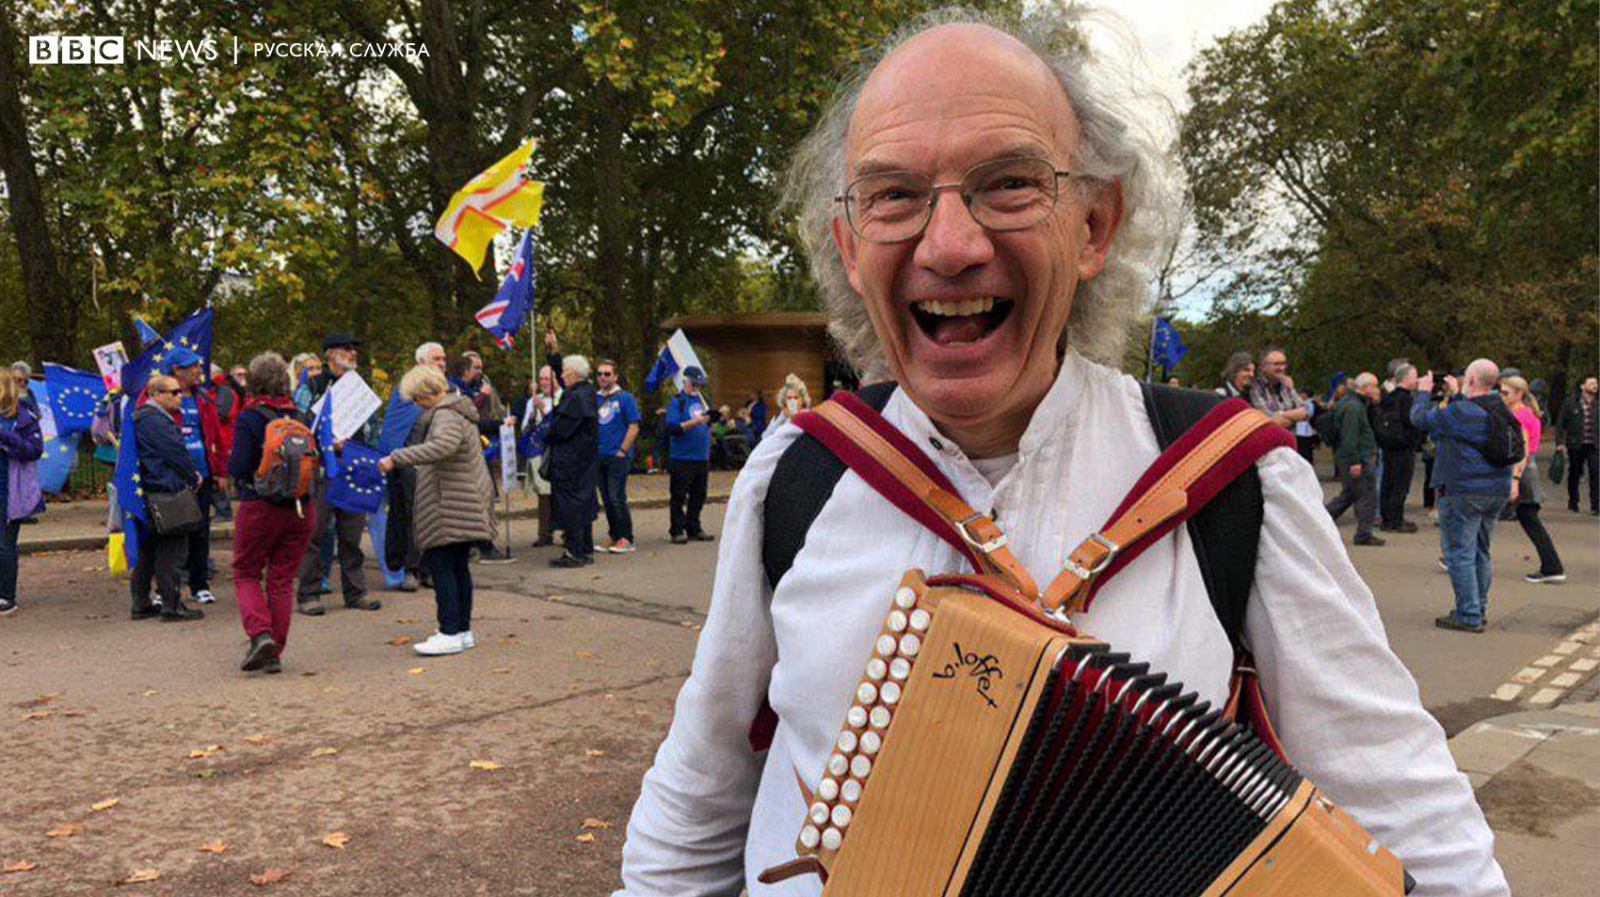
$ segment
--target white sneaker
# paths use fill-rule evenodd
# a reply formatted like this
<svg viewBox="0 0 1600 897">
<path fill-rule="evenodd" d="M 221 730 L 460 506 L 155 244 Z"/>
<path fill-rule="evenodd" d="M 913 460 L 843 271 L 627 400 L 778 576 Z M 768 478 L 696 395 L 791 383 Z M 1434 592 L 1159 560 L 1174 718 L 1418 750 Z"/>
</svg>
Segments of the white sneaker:
<svg viewBox="0 0 1600 897">
<path fill-rule="evenodd" d="M 216 598 L 210 590 L 202 590 L 196 592 L 191 596 L 193 601 L 198 604 L 211 604 L 216 602 Z"/>
<path fill-rule="evenodd" d="M 413 645 L 414 652 L 423 656 L 441 656 L 461 653 L 467 646 L 466 642 L 462 635 L 446 635 L 436 631 L 424 641 Z"/>
<path fill-rule="evenodd" d="M 475 636 L 470 629 L 459 634 L 463 642 L 464 648 L 469 649 L 475 648 L 476 644 Z"/>
</svg>

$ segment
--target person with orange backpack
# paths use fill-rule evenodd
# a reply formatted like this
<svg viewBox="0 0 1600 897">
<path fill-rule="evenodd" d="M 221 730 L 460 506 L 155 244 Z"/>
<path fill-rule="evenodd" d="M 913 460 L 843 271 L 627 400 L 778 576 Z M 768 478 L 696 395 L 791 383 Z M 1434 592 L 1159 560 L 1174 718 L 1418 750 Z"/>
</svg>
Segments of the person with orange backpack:
<svg viewBox="0 0 1600 897">
<path fill-rule="evenodd" d="M 316 512 L 310 495 L 317 464 L 316 442 L 310 428 L 300 419 L 291 394 L 287 364 L 279 354 L 268 352 L 252 358 L 247 377 L 248 398 L 237 418 L 228 472 L 238 489 L 232 570 L 237 601 L 248 644 L 241 670 L 281 673 L 281 654 L 286 646 L 294 605 L 295 580 L 312 535 Z"/>
</svg>

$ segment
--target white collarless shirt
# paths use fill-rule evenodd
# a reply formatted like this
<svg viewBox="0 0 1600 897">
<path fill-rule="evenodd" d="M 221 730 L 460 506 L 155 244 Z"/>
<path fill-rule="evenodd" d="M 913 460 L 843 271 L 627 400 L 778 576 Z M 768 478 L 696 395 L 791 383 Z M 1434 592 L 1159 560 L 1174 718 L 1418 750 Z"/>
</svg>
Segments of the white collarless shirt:
<svg viewBox="0 0 1600 897">
<path fill-rule="evenodd" d="M 710 610 L 667 737 L 646 777 L 628 827 L 619 897 L 737 895 L 747 887 L 751 897 L 817 897 L 822 883 L 811 875 L 768 886 L 755 881 L 761 871 L 791 860 L 806 810 L 795 774 L 815 789 L 900 577 L 912 567 L 934 574 L 968 571 L 958 553 L 885 500 L 852 472 L 845 472 L 776 592 L 769 588 L 761 560 L 763 507 L 775 463 L 801 430 L 785 426 L 761 442 L 737 480 L 727 509 Z M 1417 882 L 1416 897 L 1501 897 L 1510 893 L 1493 855 L 1493 839 L 1465 776 L 1457 771 L 1440 727 L 1421 705 L 1414 680 L 1390 649 L 1370 591 L 1357 575 L 1326 511 L 1314 472 L 1292 449 L 1276 449 L 1258 463 L 1266 508 L 1246 629 L 1273 722 L 1293 764 L 1401 858 Z M 1052 579 L 1071 550 L 1103 524 L 1159 451 L 1136 380 L 1069 352 L 1055 383 L 1037 410 L 1008 471 L 966 458 L 900 390 L 883 414 L 927 454 L 973 508 L 994 515 L 1018 560 L 1043 584 Z M 1226 697 L 1233 652 L 1210 604 L 1185 527 L 1145 552 L 1104 586 L 1078 626 L 1218 704 Z M 751 753 L 746 733 L 765 696 L 782 720 L 768 754 Z"/>
</svg>

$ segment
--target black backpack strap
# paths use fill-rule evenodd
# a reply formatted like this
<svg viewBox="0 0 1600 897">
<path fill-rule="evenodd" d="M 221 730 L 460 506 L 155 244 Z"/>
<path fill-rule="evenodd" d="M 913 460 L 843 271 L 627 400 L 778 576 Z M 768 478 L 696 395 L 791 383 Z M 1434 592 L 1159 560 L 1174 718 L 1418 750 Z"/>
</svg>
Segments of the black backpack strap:
<svg viewBox="0 0 1600 897">
<path fill-rule="evenodd" d="M 1196 558 L 1215 613 L 1235 650 L 1242 650 L 1245 618 L 1253 581 L 1265 504 L 1258 470 L 1251 468 L 1223 489 L 1205 508 L 1187 522 Z M 1225 397 L 1212 393 L 1141 382 L 1145 407 L 1160 448 L 1165 450 Z"/>
<path fill-rule="evenodd" d="M 848 466 L 820 441 L 807 434 L 799 437 L 785 450 L 776 465 L 768 486 L 763 515 L 762 561 L 770 585 L 775 589 L 803 546 L 807 533 Z M 864 387 L 855 394 L 875 411 L 882 411 L 898 386 L 894 381 Z"/>
</svg>

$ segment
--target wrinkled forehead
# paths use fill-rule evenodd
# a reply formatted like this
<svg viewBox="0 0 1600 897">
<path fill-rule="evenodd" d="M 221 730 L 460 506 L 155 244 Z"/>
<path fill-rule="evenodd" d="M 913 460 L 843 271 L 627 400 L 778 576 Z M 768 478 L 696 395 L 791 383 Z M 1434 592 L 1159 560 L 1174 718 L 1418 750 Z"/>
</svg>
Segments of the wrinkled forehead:
<svg viewBox="0 0 1600 897">
<path fill-rule="evenodd" d="M 851 118 L 848 147 L 850 176 L 890 169 L 916 170 L 939 177 L 959 174 L 972 165 L 993 158 L 1024 155 L 1044 156 L 1065 167 L 1078 140 L 1078 126 L 1069 99 L 1052 71 L 1040 57 L 1017 39 L 984 25 L 945 25 L 926 31 L 892 51 L 867 79 Z"/>
</svg>

